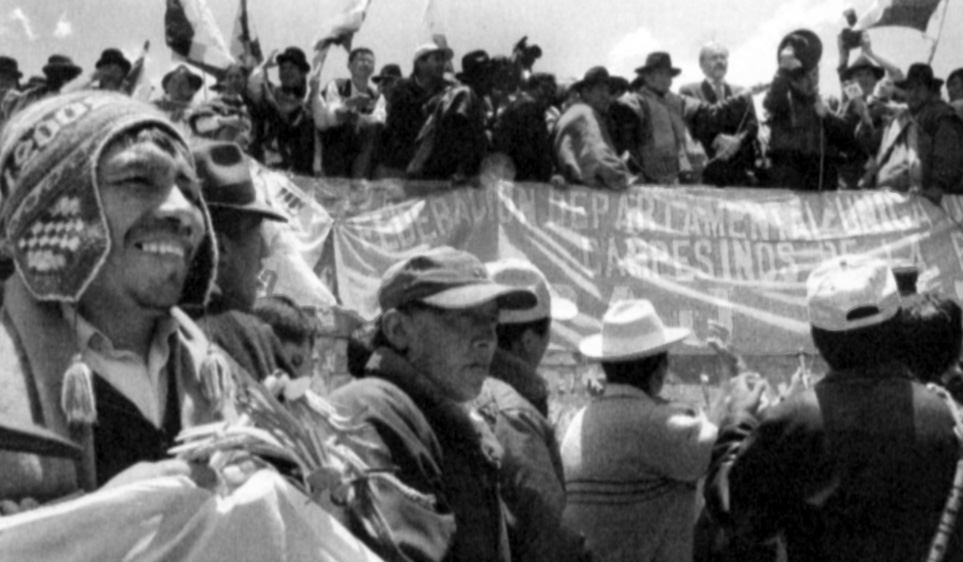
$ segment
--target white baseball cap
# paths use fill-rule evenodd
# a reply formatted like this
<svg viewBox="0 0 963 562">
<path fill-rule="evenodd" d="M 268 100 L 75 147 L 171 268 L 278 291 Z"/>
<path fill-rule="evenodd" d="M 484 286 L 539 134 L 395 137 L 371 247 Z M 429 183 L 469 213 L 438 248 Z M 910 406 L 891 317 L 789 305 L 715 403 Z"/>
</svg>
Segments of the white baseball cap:
<svg viewBox="0 0 963 562">
<path fill-rule="evenodd" d="M 812 272 L 807 280 L 807 301 L 811 326 L 830 331 L 846 331 L 879 324 L 894 317 L 900 308 L 900 299 L 895 279 L 888 264 L 879 258 L 863 255 L 846 255 L 825 261 Z"/>
<path fill-rule="evenodd" d="M 490 277 L 495 283 L 522 289 L 527 289 L 535 294 L 538 300 L 534 307 L 522 310 L 511 310 L 503 309 L 500 313 L 499 324 L 516 324 L 530 322 L 550 317 L 554 320 L 563 321 L 573 319 L 579 312 L 574 302 L 557 295 L 553 295 L 547 280 L 543 273 L 531 263 L 517 258 L 508 258 L 485 264 Z"/>
</svg>

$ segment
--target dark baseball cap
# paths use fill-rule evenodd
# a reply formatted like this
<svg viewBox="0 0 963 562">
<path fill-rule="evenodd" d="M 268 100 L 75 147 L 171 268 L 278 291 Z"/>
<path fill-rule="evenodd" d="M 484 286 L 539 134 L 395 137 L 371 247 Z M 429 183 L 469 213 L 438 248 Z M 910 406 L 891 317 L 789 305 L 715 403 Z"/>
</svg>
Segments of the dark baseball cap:
<svg viewBox="0 0 963 562">
<path fill-rule="evenodd" d="M 394 265 L 385 272 L 378 293 L 378 300 L 383 312 L 416 301 L 444 309 L 465 309 L 496 301 L 501 309 L 521 310 L 531 308 L 537 304 L 537 298 L 532 290 L 495 283 L 489 276 L 486 268 L 481 261 L 470 253 L 442 245 L 413 256 Z"/>
<path fill-rule="evenodd" d="M 287 218 L 264 202 L 258 200 L 256 191 L 248 164 L 239 146 L 232 142 L 220 141 L 198 143 L 192 147 L 196 170 L 204 198 L 211 209 L 227 209 L 259 215 L 268 220 L 287 222 Z"/>
</svg>

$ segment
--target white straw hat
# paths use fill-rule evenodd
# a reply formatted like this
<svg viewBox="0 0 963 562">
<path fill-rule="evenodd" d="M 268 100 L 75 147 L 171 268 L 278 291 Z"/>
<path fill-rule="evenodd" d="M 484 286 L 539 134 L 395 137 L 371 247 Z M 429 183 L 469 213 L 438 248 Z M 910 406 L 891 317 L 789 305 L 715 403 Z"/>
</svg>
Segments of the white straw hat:
<svg viewBox="0 0 963 562">
<path fill-rule="evenodd" d="M 580 353 L 591 359 L 608 360 L 620 360 L 650 356 L 666 350 L 672 345 L 688 337 L 691 333 L 690 329 L 666 327 L 656 312 L 651 302 L 643 299 L 619 301 L 609 307 L 603 318 L 601 333 L 583 339 L 579 346 Z"/>
<path fill-rule="evenodd" d="M 552 293 L 547 280 L 543 273 L 531 263 L 517 258 L 507 258 L 498 261 L 486 263 L 486 267 L 492 280 L 496 283 L 532 291 L 537 296 L 537 302 L 534 307 L 522 310 L 511 310 L 503 309 L 500 313 L 499 324 L 513 324 L 526 323 L 550 317 L 554 320 L 563 321 L 573 319 L 579 312 L 574 302 Z"/>
</svg>

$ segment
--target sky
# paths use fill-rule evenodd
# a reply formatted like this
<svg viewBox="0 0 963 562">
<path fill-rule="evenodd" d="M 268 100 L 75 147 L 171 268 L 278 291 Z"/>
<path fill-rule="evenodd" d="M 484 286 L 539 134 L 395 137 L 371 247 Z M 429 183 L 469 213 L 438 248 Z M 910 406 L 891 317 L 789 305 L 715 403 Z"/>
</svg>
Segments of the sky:
<svg viewBox="0 0 963 562">
<path fill-rule="evenodd" d="M 562 80 L 579 77 L 591 66 L 605 65 L 612 73 L 630 77 L 651 50 L 668 51 L 682 72 L 674 87 L 703 78 L 698 65 L 698 51 L 705 42 L 716 41 L 730 48 L 729 81 L 747 86 L 770 81 L 776 67 L 776 45 L 785 34 L 803 27 L 814 30 L 824 41 L 824 57 L 821 69 L 825 93 L 839 91 L 834 74 L 836 63 L 835 35 L 844 24 L 842 12 L 850 7 L 863 14 L 874 0 L 790 0 L 786 1 L 730 0 L 433 0 L 459 69 L 461 56 L 472 49 L 485 49 L 492 55 L 509 53 L 513 44 L 525 34 L 545 52 L 534 69 L 554 73 Z M 104 47 L 119 47 L 132 59 L 138 55 L 145 40 L 151 41 L 147 72 L 159 89 L 160 77 L 175 65 L 164 39 L 165 0 L 0 0 L 0 54 L 16 57 L 25 76 L 38 74 L 50 53 L 67 54 L 89 73 Z M 411 52 L 429 38 L 423 17 L 426 0 L 372 0 L 367 19 L 354 42 L 374 49 L 378 66 L 394 61 L 409 73 Z M 327 18 L 340 13 L 348 0 L 248 0 L 253 21 L 265 52 L 295 44 L 307 51 Z M 875 50 L 905 70 L 909 64 L 927 60 L 932 43 L 919 32 L 901 27 L 870 30 Z M 948 2 L 942 35 L 933 63 L 937 76 L 944 76 L 963 63 L 963 0 L 944 0 Z M 229 38 L 239 0 L 206 0 L 225 38 Z M 338 48 L 328 56 L 322 80 L 347 75 L 346 54 Z M 939 23 L 934 21 L 929 32 L 935 36 Z"/>
</svg>

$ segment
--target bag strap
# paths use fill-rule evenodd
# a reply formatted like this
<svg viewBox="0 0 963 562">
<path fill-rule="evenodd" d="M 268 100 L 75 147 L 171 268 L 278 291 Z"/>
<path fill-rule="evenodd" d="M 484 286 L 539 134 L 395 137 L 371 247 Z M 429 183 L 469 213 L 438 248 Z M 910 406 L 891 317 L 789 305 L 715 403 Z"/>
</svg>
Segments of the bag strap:
<svg viewBox="0 0 963 562">
<path fill-rule="evenodd" d="M 960 456 L 957 463 L 953 482 L 935 535 L 925 562 L 941 562 L 945 555 L 956 524 L 957 516 L 963 501 L 963 414 L 960 410 L 960 406 L 946 390 L 938 385 L 931 384 L 927 387 L 934 391 L 947 405 L 954 420 L 954 432 L 960 443 Z"/>
</svg>

